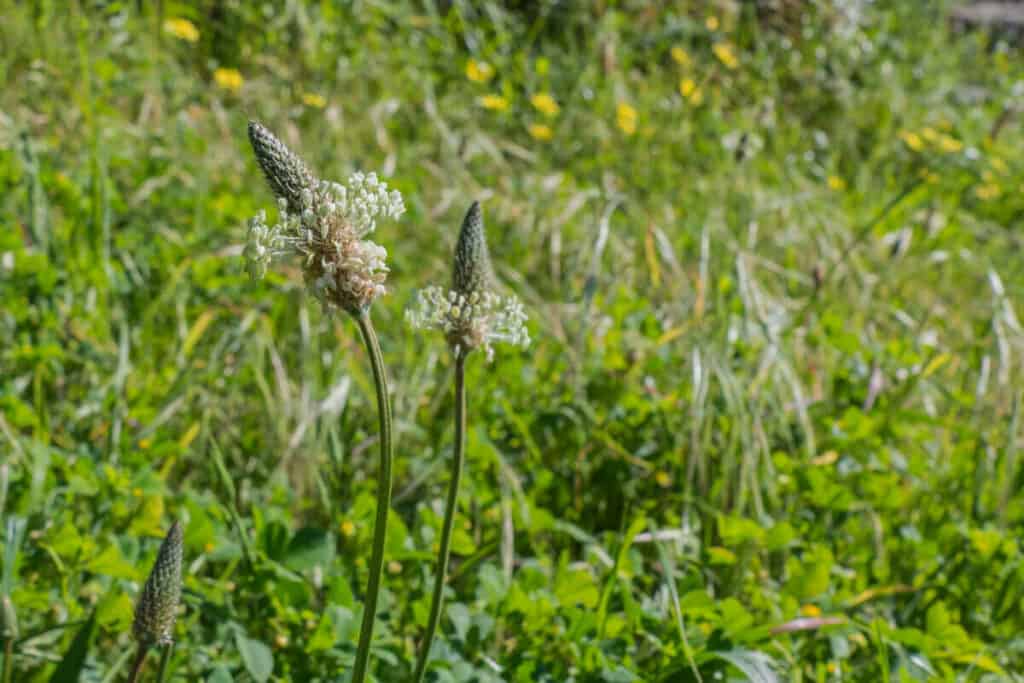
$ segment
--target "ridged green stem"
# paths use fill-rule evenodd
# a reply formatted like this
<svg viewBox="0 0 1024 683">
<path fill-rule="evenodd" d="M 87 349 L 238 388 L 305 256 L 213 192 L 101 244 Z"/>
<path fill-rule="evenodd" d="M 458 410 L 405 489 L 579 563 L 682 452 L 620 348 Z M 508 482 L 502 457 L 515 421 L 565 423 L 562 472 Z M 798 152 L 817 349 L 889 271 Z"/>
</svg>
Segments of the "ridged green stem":
<svg viewBox="0 0 1024 683">
<path fill-rule="evenodd" d="M 355 661 L 352 683 L 362 683 L 366 676 L 382 574 L 388 515 L 391 502 L 392 480 L 392 419 L 382 352 L 368 313 L 364 311 L 355 316 L 371 362 L 377 396 L 380 438 L 380 463 L 378 481 L 377 507 L 372 551 L 369 569 L 369 577 L 359 641 Z"/>
<path fill-rule="evenodd" d="M 463 468 L 465 449 L 466 423 L 466 404 L 464 375 L 465 355 L 458 352 L 455 363 L 455 427 L 453 459 L 435 576 L 435 580 L 431 607 L 426 630 L 413 680 L 416 683 L 423 681 L 428 665 L 430 650 L 440 619 L 450 553 L 450 547 L 458 496 L 459 486 Z"/>
<path fill-rule="evenodd" d="M 13 636 L 9 636 L 5 639 L 3 672 L 2 679 L 3 683 L 10 683 L 12 679 L 13 663 Z"/>
<path fill-rule="evenodd" d="M 168 665 L 172 651 L 174 646 L 173 641 L 162 648 L 161 658 L 158 671 L 157 679 L 157 683 L 164 683 Z"/>
<path fill-rule="evenodd" d="M 148 647 L 140 643 L 138 647 L 138 651 L 132 666 L 128 679 L 129 683 L 136 683 L 140 674 L 148 652 Z"/>
</svg>

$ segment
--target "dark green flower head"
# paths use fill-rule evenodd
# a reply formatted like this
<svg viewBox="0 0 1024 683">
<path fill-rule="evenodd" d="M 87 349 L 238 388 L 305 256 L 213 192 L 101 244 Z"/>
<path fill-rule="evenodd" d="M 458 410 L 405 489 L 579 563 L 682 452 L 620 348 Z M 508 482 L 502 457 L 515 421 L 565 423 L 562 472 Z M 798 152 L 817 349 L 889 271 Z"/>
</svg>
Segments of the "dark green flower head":
<svg viewBox="0 0 1024 683">
<path fill-rule="evenodd" d="M 482 213 L 479 202 L 474 201 L 463 220 L 455 250 L 452 289 L 459 294 L 467 297 L 474 293 L 482 293 L 490 287 L 492 276 L 491 264 L 484 231 Z"/>
<path fill-rule="evenodd" d="M 290 211 L 295 212 L 301 211 L 303 190 L 313 190 L 317 184 L 317 179 L 300 158 L 263 125 L 255 121 L 250 121 L 248 125 L 248 134 L 255 156 L 272 191 L 276 197 L 286 200 Z"/>
<path fill-rule="evenodd" d="M 173 633 L 182 586 L 183 535 L 180 522 L 175 521 L 161 545 L 155 563 L 139 597 L 135 612 L 133 627 L 133 634 L 140 643 L 150 645 L 165 645 L 173 642 Z"/>
</svg>

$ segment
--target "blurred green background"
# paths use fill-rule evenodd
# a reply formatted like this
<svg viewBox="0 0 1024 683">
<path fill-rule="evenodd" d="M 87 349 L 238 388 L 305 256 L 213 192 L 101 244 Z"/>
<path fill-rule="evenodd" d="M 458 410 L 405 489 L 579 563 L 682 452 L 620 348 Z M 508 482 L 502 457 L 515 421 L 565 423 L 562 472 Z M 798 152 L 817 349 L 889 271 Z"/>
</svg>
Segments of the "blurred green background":
<svg viewBox="0 0 1024 683">
<path fill-rule="evenodd" d="M 250 283 L 240 259 L 247 218 L 274 203 L 251 156 L 245 130 L 249 118 L 261 119 L 327 179 L 374 170 L 403 192 L 409 213 L 375 233 L 391 257 L 390 293 L 374 307 L 391 378 L 397 433 L 396 495 L 373 665 L 377 681 L 406 680 L 426 616 L 451 445 L 451 360 L 441 337 L 409 330 L 401 315 L 420 287 L 447 283 L 456 229 L 471 200 L 482 200 L 498 276 L 528 307 L 532 347 L 470 362 L 471 433 L 450 585 L 432 680 L 448 682 L 813 681 L 1024 681 L 1024 500 L 1019 452 L 1024 334 L 1015 310 L 1024 291 L 1019 232 L 1024 214 L 1024 61 L 1003 32 L 953 27 L 948 3 L 898 0 L 400 2 L 396 0 L 133 2 L 0 1 L 0 505 L 4 662 L 15 682 L 49 681 L 77 635 L 88 644 L 81 681 L 125 680 L 134 600 L 172 518 L 186 522 L 185 606 L 178 622 L 172 681 L 341 681 L 353 657 L 374 516 L 376 414 L 367 359 L 349 320 L 327 318 L 306 294 L 294 263 Z"/>
</svg>

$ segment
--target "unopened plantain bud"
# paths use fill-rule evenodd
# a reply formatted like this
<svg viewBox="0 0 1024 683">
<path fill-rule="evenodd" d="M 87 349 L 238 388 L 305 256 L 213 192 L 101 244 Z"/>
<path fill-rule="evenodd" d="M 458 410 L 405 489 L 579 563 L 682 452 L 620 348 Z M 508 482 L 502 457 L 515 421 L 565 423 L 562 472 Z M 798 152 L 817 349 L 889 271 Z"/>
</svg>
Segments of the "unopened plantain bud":
<svg viewBox="0 0 1024 683">
<path fill-rule="evenodd" d="M 450 347 L 460 357 L 477 348 L 483 348 L 489 361 L 493 355 L 492 342 L 503 342 L 525 347 L 530 343 L 526 325 L 526 315 L 522 305 L 515 296 L 502 297 L 491 291 L 492 273 L 483 227 L 480 205 L 475 201 L 464 219 L 456 246 L 452 288 L 446 291 L 439 287 L 433 286 L 421 291 L 415 306 L 406 311 L 406 317 L 412 326 L 420 329 L 435 328 L 444 332 Z"/>
<path fill-rule="evenodd" d="M 249 121 L 248 134 L 255 156 L 274 195 L 287 201 L 289 210 L 295 212 L 301 211 L 303 190 L 313 190 L 318 181 L 301 159 L 263 125 L 255 121 Z"/>
<path fill-rule="evenodd" d="M 460 230 L 455 250 L 452 289 L 458 293 L 467 297 L 474 293 L 481 293 L 489 287 L 491 276 L 491 264 L 485 236 L 482 214 L 479 202 L 474 201 L 466 214 Z"/>
<path fill-rule="evenodd" d="M 175 521 L 161 545 L 155 563 L 139 597 L 135 612 L 133 627 L 133 634 L 140 643 L 146 645 L 166 645 L 171 643 L 178 605 L 180 600 L 182 579 L 181 574 L 183 554 L 183 535 L 180 523 Z"/>
</svg>

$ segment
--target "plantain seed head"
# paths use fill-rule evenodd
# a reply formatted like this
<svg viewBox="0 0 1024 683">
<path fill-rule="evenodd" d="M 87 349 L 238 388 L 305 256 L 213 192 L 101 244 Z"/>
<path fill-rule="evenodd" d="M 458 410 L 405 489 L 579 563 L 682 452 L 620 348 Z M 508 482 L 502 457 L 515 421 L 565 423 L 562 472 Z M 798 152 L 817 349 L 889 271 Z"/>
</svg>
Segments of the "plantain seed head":
<svg viewBox="0 0 1024 683">
<path fill-rule="evenodd" d="M 180 600 L 182 580 L 183 535 L 180 523 L 175 521 L 161 545 L 155 563 L 139 597 L 136 607 L 133 626 L 133 634 L 140 643 L 150 645 L 164 645 L 172 643 L 178 605 Z"/>
</svg>

